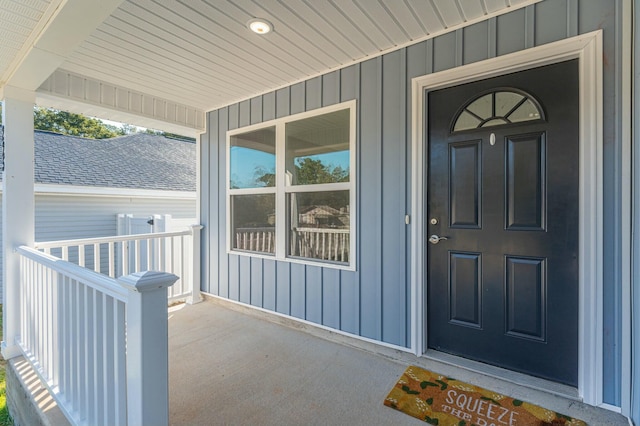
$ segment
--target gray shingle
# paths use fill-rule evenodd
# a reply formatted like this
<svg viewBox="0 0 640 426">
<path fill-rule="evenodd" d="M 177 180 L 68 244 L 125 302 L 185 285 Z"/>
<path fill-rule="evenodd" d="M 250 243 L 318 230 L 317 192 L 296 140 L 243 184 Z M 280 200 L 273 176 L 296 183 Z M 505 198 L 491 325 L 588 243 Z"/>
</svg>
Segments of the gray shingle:
<svg viewBox="0 0 640 426">
<path fill-rule="evenodd" d="M 70 136 L 44 131 L 35 131 L 35 183 L 121 188 L 134 188 L 156 190 L 196 191 L 196 146 L 194 142 L 172 139 L 160 136 L 141 133 L 114 138 L 97 140 Z M 0 125 L 0 143 L 3 142 L 2 135 L 4 130 Z"/>
</svg>

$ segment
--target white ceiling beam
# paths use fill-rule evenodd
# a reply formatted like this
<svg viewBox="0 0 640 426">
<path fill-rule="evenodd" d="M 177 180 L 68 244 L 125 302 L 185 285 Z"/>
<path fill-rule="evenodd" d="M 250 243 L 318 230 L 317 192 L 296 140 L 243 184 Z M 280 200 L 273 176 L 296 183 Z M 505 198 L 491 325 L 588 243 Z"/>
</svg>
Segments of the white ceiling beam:
<svg viewBox="0 0 640 426">
<path fill-rule="evenodd" d="M 108 120 L 124 122 L 135 125 L 193 137 L 205 130 L 205 111 L 164 98 L 153 96 L 124 87 L 89 78 L 60 69 L 58 69 L 40 86 L 36 93 L 36 101 L 38 105 L 92 116 Z"/>
<path fill-rule="evenodd" d="M 20 52 L 0 80 L 0 99 L 3 95 L 4 87 L 9 86 L 35 91 L 102 22 L 121 4 L 123 0 L 54 0 L 44 14 Z"/>
</svg>

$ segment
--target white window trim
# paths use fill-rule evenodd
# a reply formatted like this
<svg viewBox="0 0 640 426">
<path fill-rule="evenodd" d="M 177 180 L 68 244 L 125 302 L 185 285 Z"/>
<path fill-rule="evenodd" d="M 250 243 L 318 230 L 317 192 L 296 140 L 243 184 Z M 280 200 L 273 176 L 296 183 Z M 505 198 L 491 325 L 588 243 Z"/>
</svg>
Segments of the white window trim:
<svg viewBox="0 0 640 426">
<path fill-rule="evenodd" d="M 438 89 L 572 59 L 579 59 L 580 89 L 580 112 L 579 135 L 580 140 L 579 255 L 579 293 L 578 394 L 586 403 L 597 406 L 603 403 L 603 308 L 602 304 L 603 284 L 602 270 L 603 266 L 603 208 L 602 133 L 603 119 L 602 104 L 603 100 L 602 75 L 602 30 L 593 32 L 456 68 L 412 79 L 412 215 L 417 219 L 413 221 L 411 233 L 412 248 L 411 255 L 411 320 L 412 324 L 411 349 L 417 356 L 424 356 L 427 348 L 427 329 L 424 322 L 427 317 L 426 306 L 426 293 L 423 286 L 428 275 L 426 259 L 424 212 L 424 202 L 427 192 L 423 179 L 427 174 L 428 165 L 423 162 L 426 152 L 424 136 L 428 130 L 428 123 L 424 121 L 425 107 L 425 91 Z"/>
<path fill-rule="evenodd" d="M 227 254 L 274 260 L 292 263 L 316 266 L 335 269 L 355 271 L 357 267 L 356 262 L 357 258 L 356 251 L 357 232 L 356 222 L 357 214 L 356 195 L 357 181 L 356 126 L 356 99 L 345 102 L 264 122 L 227 131 L 226 138 L 226 238 Z M 287 123 L 345 109 L 350 109 L 350 140 L 349 144 L 350 156 L 350 177 L 349 182 L 293 186 L 286 185 L 285 136 L 285 127 Z M 349 189 L 350 217 L 350 247 L 349 264 L 344 264 L 287 256 L 286 243 L 288 235 L 286 220 L 286 198 L 289 193 L 331 191 L 340 191 Z M 276 187 L 230 189 L 231 172 L 230 167 L 230 160 L 231 138 L 236 135 L 258 130 L 270 127 L 276 127 Z M 276 246 L 274 255 L 237 250 L 232 247 L 231 205 L 230 200 L 231 195 L 247 195 L 250 194 L 275 194 L 276 214 Z"/>
</svg>

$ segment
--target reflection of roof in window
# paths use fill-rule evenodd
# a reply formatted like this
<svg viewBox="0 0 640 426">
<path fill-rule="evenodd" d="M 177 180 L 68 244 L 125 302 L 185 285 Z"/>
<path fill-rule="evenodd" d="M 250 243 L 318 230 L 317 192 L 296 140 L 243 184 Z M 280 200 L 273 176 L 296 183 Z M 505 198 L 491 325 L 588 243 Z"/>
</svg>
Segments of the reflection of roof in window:
<svg viewBox="0 0 640 426">
<path fill-rule="evenodd" d="M 460 111 L 456 117 L 452 128 L 454 132 L 485 127 L 491 127 L 514 123 L 544 119 L 544 115 L 542 109 L 536 99 L 528 93 L 511 89 L 499 89 L 489 93 L 482 94 L 468 102 Z"/>
</svg>

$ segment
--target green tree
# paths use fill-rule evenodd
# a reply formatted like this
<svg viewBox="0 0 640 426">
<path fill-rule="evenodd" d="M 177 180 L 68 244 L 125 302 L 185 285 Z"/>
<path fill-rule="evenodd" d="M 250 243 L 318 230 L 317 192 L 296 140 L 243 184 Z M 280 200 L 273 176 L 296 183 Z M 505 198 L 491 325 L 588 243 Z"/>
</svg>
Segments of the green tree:
<svg viewBox="0 0 640 426">
<path fill-rule="evenodd" d="M 124 134 L 121 130 L 114 126 L 108 125 L 95 118 L 90 118 L 83 115 L 47 108 L 36 107 L 34 110 L 34 128 L 40 130 L 51 131 L 68 135 L 77 136 L 95 139 L 102 139 L 116 137 Z"/>
</svg>

